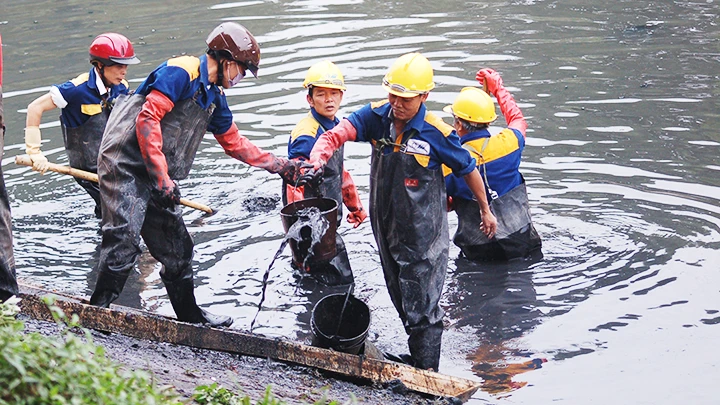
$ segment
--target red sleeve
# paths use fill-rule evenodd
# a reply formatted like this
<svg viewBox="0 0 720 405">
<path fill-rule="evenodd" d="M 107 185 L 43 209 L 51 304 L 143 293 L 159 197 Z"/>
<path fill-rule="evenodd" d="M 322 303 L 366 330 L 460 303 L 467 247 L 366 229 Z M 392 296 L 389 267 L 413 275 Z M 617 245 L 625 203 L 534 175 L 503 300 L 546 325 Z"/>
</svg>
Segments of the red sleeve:
<svg viewBox="0 0 720 405">
<path fill-rule="evenodd" d="M 495 96 L 509 128 L 513 128 L 519 130 L 525 138 L 525 136 L 527 125 L 526 121 L 520 109 L 517 105 L 512 95 L 502 85 L 496 91 Z"/>
<path fill-rule="evenodd" d="M 349 211 L 354 212 L 362 209 L 362 203 L 359 196 L 356 185 L 355 185 L 350 173 L 343 169 L 342 178 L 342 196 L 344 205 L 348 208 Z"/>
<path fill-rule="evenodd" d="M 146 100 L 136 120 L 136 135 L 141 153 L 151 179 L 155 181 L 156 186 L 160 191 L 164 188 L 172 188 L 173 184 L 168 174 L 168 167 L 165 155 L 162 151 L 163 142 L 160 122 L 165 115 L 174 108 L 174 103 L 162 93 L 156 90 L 153 90 L 146 96 Z"/>
<path fill-rule="evenodd" d="M 256 146 L 245 137 L 241 135 L 235 123 L 233 123 L 229 129 L 224 134 L 215 135 L 215 137 L 228 155 L 252 166 L 262 168 L 272 173 L 277 173 L 282 167 L 282 159 L 277 158 L 274 154 L 265 151 Z"/>
<path fill-rule="evenodd" d="M 348 119 L 343 119 L 339 124 L 332 129 L 324 133 L 316 142 L 310 154 L 310 162 L 314 163 L 322 161 L 322 165 L 326 163 L 336 150 L 340 148 L 346 141 L 355 141 L 357 137 L 357 130 Z"/>
</svg>

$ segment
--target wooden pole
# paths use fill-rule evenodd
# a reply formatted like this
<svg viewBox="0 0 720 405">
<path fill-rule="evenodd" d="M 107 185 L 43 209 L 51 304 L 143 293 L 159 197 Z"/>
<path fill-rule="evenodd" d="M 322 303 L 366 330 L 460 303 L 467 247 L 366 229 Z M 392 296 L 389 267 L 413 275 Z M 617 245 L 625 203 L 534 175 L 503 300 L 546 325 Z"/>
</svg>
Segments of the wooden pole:
<svg viewBox="0 0 720 405">
<path fill-rule="evenodd" d="M 98 181 L 98 175 L 94 173 L 73 168 L 69 166 L 60 165 L 52 163 L 49 163 L 49 170 L 57 173 L 69 175 L 78 178 L 97 183 Z M 206 205 L 183 198 L 180 199 L 180 204 L 191 208 L 205 212 L 212 215 L 217 212 L 207 205 Z M 25 155 L 17 155 L 15 159 L 15 164 L 32 167 L 32 162 L 29 156 Z"/>
<path fill-rule="evenodd" d="M 480 387 L 480 382 L 412 367 L 408 365 L 325 349 L 276 338 L 270 338 L 237 330 L 213 328 L 207 326 L 182 322 L 131 308 L 113 305 L 108 309 L 87 305 L 84 299 L 63 295 L 21 284 L 21 312 L 36 319 L 53 321 L 50 310 L 40 297 L 50 295 L 57 297 L 54 305 L 62 309 L 67 316 L 77 314 L 82 327 L 108 332 L 117 333 L 137 338 L 264 358 L 269 358 L 319 369 L 379 383 L 386 383 L 398 380 L 409 390 L 440 397 L 453 398 L 466 402 Z"/>
</svg>

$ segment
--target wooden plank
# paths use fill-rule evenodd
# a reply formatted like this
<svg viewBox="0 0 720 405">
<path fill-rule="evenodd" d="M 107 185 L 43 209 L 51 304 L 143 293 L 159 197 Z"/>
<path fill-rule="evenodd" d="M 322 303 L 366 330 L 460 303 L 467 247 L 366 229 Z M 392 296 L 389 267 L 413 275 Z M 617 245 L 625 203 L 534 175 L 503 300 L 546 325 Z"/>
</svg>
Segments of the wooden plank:
<svg viewBox="0 0 720 405">
<path fill-rule="evenodd" d="M 316 368 L 351 377 L 382 383 L 399 380 L 410 390 L 435 396 L 456 398 L 465 403 L 480 387 L 479 382 L 415 368 L 407 365 L 338 352 L 297 343 L 277 338 L 270 338 L 234 330 L 213 328 L 201 325 L 187 323 L 130 308 L 113 305 L 110 310 L 89 305 L 83 300 L 21 285 L 21 312 L 31 317 L 43 320 L 53 320 L 50 312 L 41 297 L 47 295 L 54 295 L 56 299 L 55 305 L 60 308 L 69 316 L 77 314 L 83 327 L 108 332 L 118 333 L 136 338 L 259 357 L 264 357 Z"/>
</svg>

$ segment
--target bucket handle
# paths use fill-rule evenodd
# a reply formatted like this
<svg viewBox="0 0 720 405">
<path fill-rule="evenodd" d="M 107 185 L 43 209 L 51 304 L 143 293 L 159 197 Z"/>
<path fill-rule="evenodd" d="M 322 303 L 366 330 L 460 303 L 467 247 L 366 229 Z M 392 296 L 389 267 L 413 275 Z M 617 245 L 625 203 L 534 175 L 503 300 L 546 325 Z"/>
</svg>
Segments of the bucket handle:
<svg viewBox="0 0 720 405">
<path fill-rule="evenodd" d="M 335 340 L 336 339 L 341 327 L 342 323 L 343 316 L 350 296 L 354 291 L 354 286 L 356 285 L 352 282 L 349 286 L 345 296 L 345 299 L 338 320 L 338 324 L 336 330 L 331 339 L 331 340 Z"/>
</svg>

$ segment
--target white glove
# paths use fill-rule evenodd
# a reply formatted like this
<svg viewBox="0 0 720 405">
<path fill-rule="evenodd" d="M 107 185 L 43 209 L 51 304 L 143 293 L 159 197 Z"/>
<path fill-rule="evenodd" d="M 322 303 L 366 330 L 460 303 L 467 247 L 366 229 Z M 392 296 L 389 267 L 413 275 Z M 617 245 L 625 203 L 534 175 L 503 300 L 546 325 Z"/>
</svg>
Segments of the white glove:
<svg viewBox="0 0 720 405">
<path fill-rule="evenodd" d="M 30 126 L 25 128 L 25 136 L 26 152 L 30 158 L 33 164 L 32 169 L 43 174 L 49 169 L 49 163 L 47 159 L 40 150 L 41 144 L 41 133 L 38 126 Z"/>
</svg>

